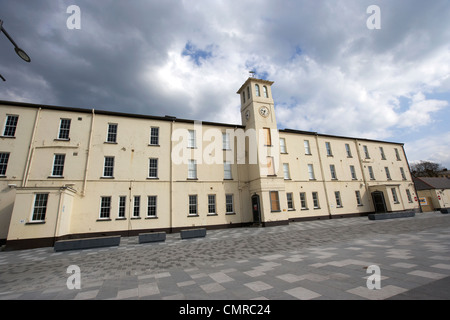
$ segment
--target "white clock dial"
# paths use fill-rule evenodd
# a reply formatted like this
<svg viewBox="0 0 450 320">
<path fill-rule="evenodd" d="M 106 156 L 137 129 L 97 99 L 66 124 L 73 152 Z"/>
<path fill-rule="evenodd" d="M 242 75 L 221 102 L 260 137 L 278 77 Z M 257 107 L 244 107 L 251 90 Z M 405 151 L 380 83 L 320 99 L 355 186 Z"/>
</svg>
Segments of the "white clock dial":
<svg viewBox="0 0 450 320">
<path fill-rule="evenodd" d="M 266 107 L 261 107 L 259 110 L 260 115 L 264 117 L 267 117 L 269 114 L 269 109 Z"/>
</svg>

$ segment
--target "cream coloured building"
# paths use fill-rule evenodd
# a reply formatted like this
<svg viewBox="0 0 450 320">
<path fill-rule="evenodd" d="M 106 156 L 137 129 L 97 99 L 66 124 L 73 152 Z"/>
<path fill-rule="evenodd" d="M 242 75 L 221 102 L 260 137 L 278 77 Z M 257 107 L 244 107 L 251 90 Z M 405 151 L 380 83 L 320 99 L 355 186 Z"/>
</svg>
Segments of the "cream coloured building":
<svg viewBox="0 0 450 320">
<path fill-rule="evenodd" d="M 302 220 L 365 215 L 374 212 L 417 210 L 418 205 L 403 144 L 322 134 L 288 129 L 278 130 L 276 121 L 271 81 L 249 78 L 238 91 L 241 101 L 242 125 L 202 122 L 171 117 L 160 117 L 0 101 L 0 185 L 0 236 L 7 249 L 53 246 L 55 240 L 116 234 L 126 236 L 155 231 L 175 232 L 194 227 L 220 228 L 252 225 L 273 226 Z"/>
</svg>

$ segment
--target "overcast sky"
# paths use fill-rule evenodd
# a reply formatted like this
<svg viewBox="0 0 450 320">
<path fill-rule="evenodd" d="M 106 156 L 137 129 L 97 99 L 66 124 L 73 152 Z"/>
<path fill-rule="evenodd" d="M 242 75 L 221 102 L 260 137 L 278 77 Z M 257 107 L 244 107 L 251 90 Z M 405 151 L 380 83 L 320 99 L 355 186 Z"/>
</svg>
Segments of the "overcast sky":
<svg viewBox="0 0 450 320">
<path fill-rule="evenodd" d="M 0 100 L 5 100 L 163 116 L 168 115 L 189 119 L 240 124 L 240 100 L 236 92 L 248 77 L 250 69 L 256 71 L 258 77 L 276 82 L 272 87 L 279 129 L 288 128 L 330 134 L 403 142 L 410 161 L 431 160 L 450 168 L 450 0 L 406 0 L 402 1 L 350 0 L 251 0 L 166 0 L 126 1 L 0 0 L 0 15 L 4 28 L 33 60 L 27 64 L 16 55 L 11 44 L 4 35 L 0 35 L 0 73 L 7 81 L 0 81 Z M 80 7 L 80 29 L 68 29 L 67 22 L 76 23 L 74 12 L 66 13 L 70 4 Z M 373 4 L 380 8 L 380 29 L 369 29 L 366 21 L 375 22 L 374 12 L 366 10 Z"/>
</svg>

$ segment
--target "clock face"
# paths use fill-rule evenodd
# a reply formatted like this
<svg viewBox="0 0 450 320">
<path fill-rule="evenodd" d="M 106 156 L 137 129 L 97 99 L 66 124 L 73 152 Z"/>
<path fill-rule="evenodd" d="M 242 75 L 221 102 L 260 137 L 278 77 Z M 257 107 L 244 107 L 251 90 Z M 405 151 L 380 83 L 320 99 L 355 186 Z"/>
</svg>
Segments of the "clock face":
<svg viewBox="0 0 450 320">
<path fill-rule="evenodd" d="M 248 109 L 245 114 L 246 121 L 247 120 L 250 118 L 250 112 Z"/>
<path fill-rule="evenodd" d="M 268 108 L 264 106 L 265 107 L 261 107 L 259 110 L 260 115 L 264 117 L 267 117 L 269 114 L 269 110 Z"/>
</svg>

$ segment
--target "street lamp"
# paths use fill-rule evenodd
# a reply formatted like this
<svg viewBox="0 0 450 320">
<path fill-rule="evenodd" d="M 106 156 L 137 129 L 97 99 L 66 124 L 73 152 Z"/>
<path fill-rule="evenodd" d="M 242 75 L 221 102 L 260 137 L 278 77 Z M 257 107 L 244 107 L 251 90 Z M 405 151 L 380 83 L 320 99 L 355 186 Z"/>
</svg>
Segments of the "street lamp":
<svg viewBox="0 0 450 320">
<path fill-rule="evenodd" d="M 31 62 L 31 58 L 28 56 L 26 52 L 17 46 L 17 45 L 7 32 L 3 27 L 3 22 L 4 21 L 0 20 L 0 32 L 3 32 L 5 35 L 15 47 L 14 49 L 17 55 L 22 59 L 27 62 Z"/>
</svg>

